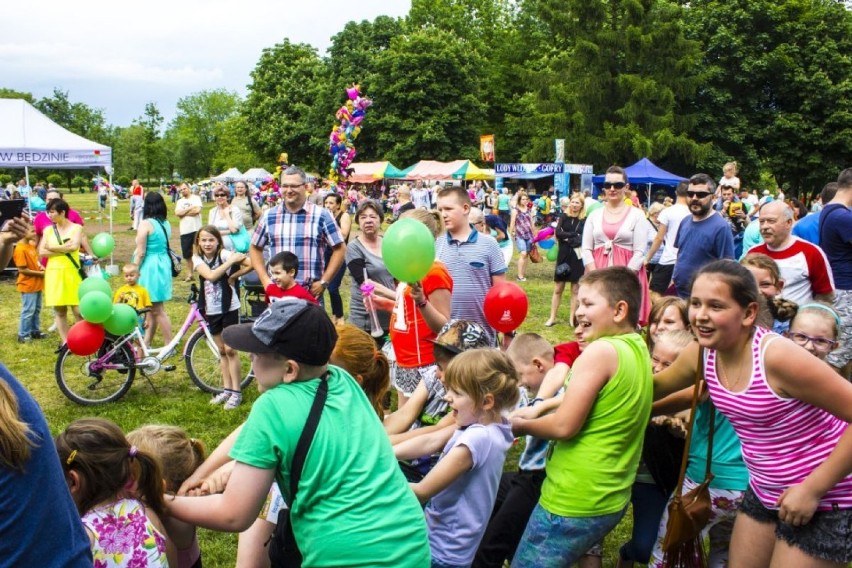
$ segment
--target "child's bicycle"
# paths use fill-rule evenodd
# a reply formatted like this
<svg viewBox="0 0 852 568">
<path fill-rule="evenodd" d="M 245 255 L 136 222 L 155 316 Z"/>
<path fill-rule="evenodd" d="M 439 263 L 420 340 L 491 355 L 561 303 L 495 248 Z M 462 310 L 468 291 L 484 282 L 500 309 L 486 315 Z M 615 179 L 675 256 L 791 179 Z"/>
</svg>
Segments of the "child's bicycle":
<svg viewBox="0 0 852 568">
<path fill-rule="evenodd" d="M 65 344 L 60 350 L 55 368 L 55 375 L 60 390 L 71 400 L 82 405 L 92 405 L 118 400 L 129 390 L 138 370 L 150 381 L 150 377 L 161 370 L 170 371 L 176 370 L 174 365 L 163 365 L 164 361 L 174 355 L 180 342 L 194 324 L 198 323 L 198 328 L 189 337 L 183 349 L 184 362 L 191 379 L 201 390 L 214 394 L 222 391 L 221 382 L 220 352 L 209 330 L 207 322 L 197 307 L 199 291 L 194 283 L 187 301 L 190 305 L 190 311 L 182 326 L 169 344 L 157 349 L 147 348 L 139 326 L 129 334 L 118 337 L 109 334 L 96 354 L 89 356 L 74 355 Z M 251 366 L 247 357 L 241 357 L 243 361 L 241 386 L 245 388 L 252 380 Z"/>
</svg>

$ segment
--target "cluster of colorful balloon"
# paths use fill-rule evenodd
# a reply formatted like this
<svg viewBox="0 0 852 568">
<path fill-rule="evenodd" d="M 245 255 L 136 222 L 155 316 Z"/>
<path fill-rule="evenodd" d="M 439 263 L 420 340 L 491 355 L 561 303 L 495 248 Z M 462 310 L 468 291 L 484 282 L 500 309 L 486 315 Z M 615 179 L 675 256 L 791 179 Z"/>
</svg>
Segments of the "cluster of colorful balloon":
<svg viewBox="0 0 852 568">
<path fill-rule="evenodd" d="M 342 190 L 349 175 L 348 169 L 357 154 L 354 143 L 361 130 L 361 124 L 366 114 L 367 108 L 372 105 L 372 100 L 360 96 L 360 87 L 357 83 L 346 89 L 348 100 L 337 112 L 335 116 L 339 123 L 333 126 L 329 139 L 329 153 L 333 156 L 328 178 Z"/>
<path fill-rule="evenodd" d="M 136 310 L 130 305 L 120 303 L 112 304 L 112 289 L 105 280 L 98 278 L 88 278 L 81 283 L 78 290 L 79 308 L 84 321 L 75 323 L 69 331 L 66 342 L 69 350 L 76 355 L 85 356 L 94 354 L 102 346 L 107 332 L 114 335 L 124 335 L 132 332 L 138 324 L 138 316 Z"/>
</svg>

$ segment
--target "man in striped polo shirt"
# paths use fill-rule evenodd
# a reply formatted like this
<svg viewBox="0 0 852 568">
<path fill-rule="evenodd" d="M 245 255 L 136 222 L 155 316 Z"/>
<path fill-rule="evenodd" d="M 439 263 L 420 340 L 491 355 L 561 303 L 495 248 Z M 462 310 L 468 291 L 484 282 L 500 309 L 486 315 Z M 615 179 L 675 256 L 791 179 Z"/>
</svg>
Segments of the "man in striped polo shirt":
<svg viewBox="0 0 852 568">
<path fill-rule="evenodd" d="M 459 187 L 442 188 L 438 193 L 437 206 L 446 229 L 446 235 L 439 236 L 436 243 L 436 258 L 445 264 L 453 280 L 453 288 L 451 310 L 451 318 L 472 321 L 480 324 L 487 331 L 491 344 L 495 343 L 496 334 L 486 320 L 483 307 L 486 294 L 493 285 L 504 280 L 507 267 L 502 253 L 495 239 L 488 235 L 480 233 L 470 224 L 468 218 L 472 204 L 467 191 Z"/>
<path fill-rule="evenodd" d="M 252 266 L 256 272 L 264 289 L 271 282 L 264 258 L 264 247 L 270 246 L 270 258 L 280 252 L 287 251 L 294 253 L 299 258 L 298 282 L 316 298 L 320 298 L 331 280 L 343 264 L 346 247 L 341 233 L 329 211 L 323 207 L 307 202 L 306 188 L 307 176 L 303 170 L 295 166 L 290 166 L 281 174 L 280 187 L 283 203 L 262 214 L 252 238 L 249 254 Z M 332 248 L 332 253 L 327 264 L 324 260 L 325 248 Z"/>
</svg>

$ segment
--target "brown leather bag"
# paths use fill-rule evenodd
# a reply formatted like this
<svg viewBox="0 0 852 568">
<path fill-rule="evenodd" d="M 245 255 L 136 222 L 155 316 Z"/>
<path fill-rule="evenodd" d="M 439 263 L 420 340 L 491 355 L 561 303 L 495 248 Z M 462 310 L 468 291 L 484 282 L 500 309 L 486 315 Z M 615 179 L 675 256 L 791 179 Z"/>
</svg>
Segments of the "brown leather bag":
<svg viewBox="0 0 852 568">
<path fill-rule="evenodd" d="M 684 494 L 683 485 L 686 472 L 697 406 L 704 380 L 704 347 L 699 352 L 689 424 L 679 477 L 674 496 L 668 507 L 669 516 L 662 547 L 664 552 L 663 566 L 667 568 L 706 568 L 707 559 L 703 544 L 702 531 L 710 519 L 712 506 L 709 486 L 714 476 L 711 471 L 713 441 L 715 426 L 715 409 L 711 400 L 709 406 L 709 417 L 710 421 L 705 479 L 701 484 Z"/>
<path fill-rule="evenodd" d="M 538 263 L 542 262 L 542 257 L 538 247 L 534 242 L 530 247 L 529 256 L 530 260 L 534 263 Z"/>
</svg>

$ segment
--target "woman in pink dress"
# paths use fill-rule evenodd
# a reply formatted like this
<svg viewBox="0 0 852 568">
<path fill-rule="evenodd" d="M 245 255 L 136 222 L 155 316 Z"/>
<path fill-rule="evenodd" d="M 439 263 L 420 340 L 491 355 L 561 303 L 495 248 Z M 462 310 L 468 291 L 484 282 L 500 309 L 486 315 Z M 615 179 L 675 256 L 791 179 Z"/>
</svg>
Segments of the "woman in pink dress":
<svg viewBox="0 0 852 568">
<path fill-rule="evenodd" d="M 643 259 L 647 248 L 647 236 L 648 224 L 641 209 L 629 205 L 629 196 L 630 188 L 627 176 L 623 169 L 617 166 L 611 166 L 606 172 L 603 188 L 605 192 L 604 206 L 592 211 L 587 217 L 583 231 L 582 255 L 586 273 L 594 270 L 611 266 L 626 266 L 636 273 L 642 287 L 642 303 L 639 320 L 640 326 L 647 325 L 650 308 L 647 277 Z"/>
</svg>

